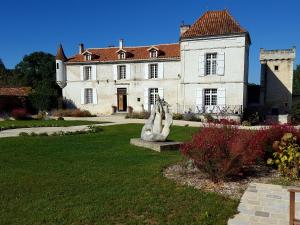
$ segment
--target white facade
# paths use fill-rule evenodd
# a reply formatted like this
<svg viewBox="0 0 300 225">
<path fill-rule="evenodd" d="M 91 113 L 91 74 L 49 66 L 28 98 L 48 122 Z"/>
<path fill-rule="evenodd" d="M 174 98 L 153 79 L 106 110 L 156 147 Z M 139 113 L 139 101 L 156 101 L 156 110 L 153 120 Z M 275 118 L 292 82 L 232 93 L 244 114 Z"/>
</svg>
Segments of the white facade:
<svg viewBox="0 0 300 225">
<path fill-rule="evenodd" d="M 164 61 L 160 61 L 150 60 L 152 61 L 132 62 L 107 63 L 91 64 L 67 64 L 66 69 L 67 84 L 63 91 L 63 96 L 67 99 L 71 100 L 77 108 L 88 110 L 93 113 L 100 114 L 112 114 L 112 106 L 118 107 L 118 89 L 126 89 L 127 101 L 127 106 L 131 106 L 134 111 L 149 111 L 150 103 L 149 89 L 154 88 L 158 89 L 160 97 L 166 99 L 171 106 L 176 106 L 179 100 L 178 92 L 179 94 L 180 83 L 178 74 L 180 74 L 180 60 Z M 148 70 L 150 64 L 158 64 L 158 78 L 149 78 L 150 76 Z M 89 89 L 93 89 L 93 103 L 86 104 L 85 99 L 85 89 Z M 117 67 L 122 65 L 126 66 L 126 79 L 119 79 Z M 91 65 L 92 71 L 91 80 L 84 80 L 84 68 Z"/>
<path fill-rule="evenodd" d="M 248 64 L 250 39 L 249 34 L 236 23 L 227 10 L 223 11 L 212 11 L 205 14 L 192 26 L 181 27 L 181 41 L 176 44 L 136 47 L 125 47 L 122 39 L 118 48 L 92 49 L 85 50 L 81 43 L 79 54 L 69 60 L 64 61 L 65 67 L 59 64 L 63 61 L 57 61 L 58 68 L 63 68 L 57 70 L 58 83 L 65 83 L 66 85 L 63 89 L 63 97 L 71 102 L 77 108 L 88 110 L 95 114 L 111 114 L 116 107 L 118 112 L 126 112 L 129 106 L 136 112 L 149 111 L 158 95 L 169 103 L 173 112 L 182 113 L 190 111 L 198 113 L 216 113 L 225 112 L 232 114 L 240 114 L 246 106 L 248 75 Z M 220 34 L 219 30 L 214 30 L 215 34 L 208 34 L 205 32 L 212 32 L 212 28 L 205 31 L 199 28 L 211 26 L 219 29 L 226 34 Z M 61 47 L 57 59 L 64 60 L 65 56 Z M 211 25 L 211 17 L 216 17 L 215 24 Z"/>
<path fill-rule="evenodd" d="M 217 105 L 223 108 L 227 105 L 237 109 L 246 107 L 247 96 L 248 70 L 249 46 L 246 35 L 241 36 L 217 37 L 211 38 L 186 40 L 181 42 L 181 53 L 182 95 L 182 105 L 184 105 L 185 109 L 189 108 L 193 111 L 195 107 L 205 107 L 205 89 L 217 89 Z M 216 54 L 215 74 L 207 74 L 206 58 L 208 54 Z"/>
</svg>

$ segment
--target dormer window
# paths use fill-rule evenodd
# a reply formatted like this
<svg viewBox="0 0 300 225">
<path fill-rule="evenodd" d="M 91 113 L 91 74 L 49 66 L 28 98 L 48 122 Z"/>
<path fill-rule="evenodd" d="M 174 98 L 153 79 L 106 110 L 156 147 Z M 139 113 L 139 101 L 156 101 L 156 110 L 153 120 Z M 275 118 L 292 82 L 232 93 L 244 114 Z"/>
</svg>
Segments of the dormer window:
<svg viewBox="0 0 300 225">
<path fill-rule="evenodd" d="M 158 54 L 157 50 L 151 50 L 150 53 L 150 57 L 153 58 L 157 58 Z"/>
<path fill-rule="evenodd" d="M 124 52 L 120 52 L 119 54 L 119 58 L 122 60 L 126 59 L 126 53 Z"/>
<path fill-rule="evenodd" d="M 86 54 L 85 56 L 85 60 L 88 61 L 92 60 L 92 55 L 90 54 Z"/>
</svg>

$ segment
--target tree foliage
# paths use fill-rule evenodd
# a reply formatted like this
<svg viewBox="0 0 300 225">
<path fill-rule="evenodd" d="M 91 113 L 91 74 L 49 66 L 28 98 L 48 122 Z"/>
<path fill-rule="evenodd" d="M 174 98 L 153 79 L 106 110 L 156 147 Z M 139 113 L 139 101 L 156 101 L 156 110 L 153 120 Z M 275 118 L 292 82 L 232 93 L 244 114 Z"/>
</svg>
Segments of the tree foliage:
<svg viewBox="0 0 300 225">
<path fill-rule="evenodd" d="M 300 93 L 300 65 L 297 65 L 296 69 L 294 71 L 294 81 L 293 94 L 299 95 Z"/>
<path fill-rule="evenodd" d="M 25 55 L 21 62 L 16 65 L 15 69 L 11 70 L 7 70 L 1 60 L 0 63 L 0 86 L 25 86 L 32 87 L 33 91 L 29 98 L 32 105 L 35 109 L 40 110 L 47 110 L 57 107 L 57 98 L 61 95 L 61 91 L 56 83 L 55 72 L 55 57 L 50 54 L 42 52 L 35 52 L 29 55 Z"/>
</svg>

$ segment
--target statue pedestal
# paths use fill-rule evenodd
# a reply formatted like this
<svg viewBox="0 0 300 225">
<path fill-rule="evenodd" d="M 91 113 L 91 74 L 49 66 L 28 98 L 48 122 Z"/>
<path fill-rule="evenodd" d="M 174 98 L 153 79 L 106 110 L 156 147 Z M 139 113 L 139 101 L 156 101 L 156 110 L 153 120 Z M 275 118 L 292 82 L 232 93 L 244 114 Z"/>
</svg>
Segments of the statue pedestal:
<svg viewBox="0 0 300 225">
<path fill-rule="evenodd" d="M 153 142 L 145 141 L 140 138 L 133 138 L 130 140 L 130 144 L 133 145 L 140 147 L 147 148 L 156 151 L 160 152 L 164 151 L 179 150 L 179 148 L 182 143 L 180 142 L 164 141 L 166 142 Z"/>
</svg>

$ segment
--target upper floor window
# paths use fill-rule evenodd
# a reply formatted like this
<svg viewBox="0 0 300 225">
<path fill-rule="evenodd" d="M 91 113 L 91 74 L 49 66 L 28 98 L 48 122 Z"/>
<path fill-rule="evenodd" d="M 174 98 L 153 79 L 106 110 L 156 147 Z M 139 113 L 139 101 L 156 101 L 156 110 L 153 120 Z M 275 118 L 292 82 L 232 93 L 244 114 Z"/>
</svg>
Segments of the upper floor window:
<svg viewBox="0 0 300 225">
<path fill-rule="evenodd" d="M 150 79 L 158 78 L 158 64 L 151 64 L 149 65 Z"/>
<path fill-rule="evenodd" d="M 207 106 L 217 105 L 217 89 L 204 89 L 204 105 Z"/>
<path fill-rule="evenodd" d="M 150 57 L 153 58 L 157 58 L 158 54 L 157 50 L 151 50 L 150 53 Z"/>
<path fill-rule="evenodd" d="M 56 69 L 59 69 L 59 63 L 56 63 Z"/>
<path fill-rule="evenodd" d="M 119 66 L 118 67 L 118 79 L 126 79 L 126 65 L 121 65 Z"/>
<path fill-rule="evenodd" d="M 210 53 L 206 54 L 206 65 L 205 74 L 208 75 L 216 75 L 217 71 L 217 53 Z"/>
<path fill-rule="evenodd" d="M 92 67 L 91 66 L 87 66 L 85 67 L 84 68 L 84 80 L 91 80 L 92 78 Z"/>
<path fill-rule="evenodd" d="M 275 71 L 279 71 L 279 66 L 277 65 L 275 65 L 274 68 Z"/>
<path fill-rule="evenodd" d="M 92 55 L 90 54 L 86 54 L 85 56 L 85 60 L 88 60 L 86 61 L 92 60 Z"/>
</svg>

